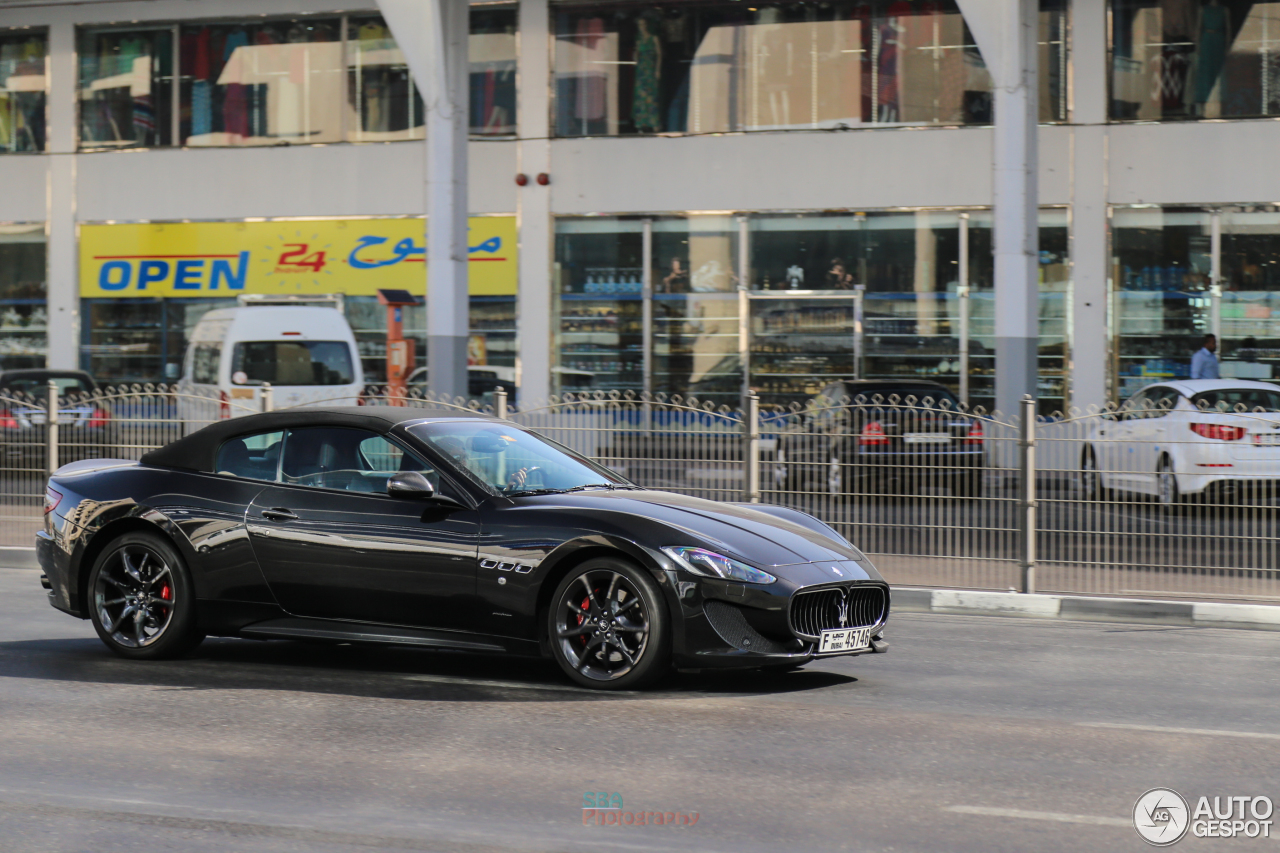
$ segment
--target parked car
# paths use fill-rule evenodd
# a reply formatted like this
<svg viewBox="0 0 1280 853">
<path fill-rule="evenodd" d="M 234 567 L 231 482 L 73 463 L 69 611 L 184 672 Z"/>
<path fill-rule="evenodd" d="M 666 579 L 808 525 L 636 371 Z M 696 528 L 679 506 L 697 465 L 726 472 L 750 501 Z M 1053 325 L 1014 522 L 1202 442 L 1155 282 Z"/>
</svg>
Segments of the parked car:
<svg viewBox="0 0 1280 853">
<path fill-rule="evenodd" d="M 47 472 L 46 431 L 49 381 L 55 382 L 59 390 L 59 464 L 103 455 L 115 442 L 115 427 L 111 408 L 95 398 L 99 390 L 95 381 L 87 372 L 76 370 L 20 369 L 0 372 L 0 444 L 6 469 Z"/>
<path fill-rule="evenodd" d="M 889 615 L 890 589 L 862 551 L 813 516 L 781 506 L 721 503 L 638 487 L 605 468 L 510 422 L 474 415 L 427 417 L 411 407 L 367 407 L 280 410 L 217 423 L 132 461 L 81 462 L 59 471 L 49 480 L 44 527 L 35 538 L 51 606 L 91 622 L 107 648 L 128 659 L 182 656 L 208 635 L 374 643 L 553 658 L 571 680 L 590 688 L 619 689 L 649 685 L 669 668 L 794 668 L 820 658 L 887 651 L 881 632 Z"/>
<path fill-rule="evenodd" d="M 1280 482 L 1280 386 L 1266 382 L 1236 379 L 1168 381 L 1147 386 L 1128 399 L 1116 412 L 1104 414 L 1088 436 L 1081 458 L 1081 485 L 1087 499 L 1103 499 L 1112 491 L 1151 496 L 1169 508 L 1193 498 L 1234 496 L 1253 490 L 1273 490 Z"/>
<path fill-rule="evenodd" d="M 247 305 L 210 311 L 201 318 L 191 334 L 178 391 L 177 410 L 183 423 L 196 424 L 248 414 L 261 408 L 261 387 L 270 382 L 274 408 L 325 402 L 331 405 L 356 405 L 363 388 L 363 376 L 354 333 L 341 311 L 330 307 L 279 305 Z"/>
<path fill-rule="evenodd" d="M 495 392 L 499 389 L 505 390 L 508 396 L 508 404 L 514 404 L 516 399 L 516 385 L 514 380 L 515 368 L 483 365 L 473 365 L 468 367 L 468 397 L 489 405 L 493 405 Z M 429 367 L 422 367 L 414 370 L 405 382 L 409 390 L 425 396 L 428 389 Z"/>
<path fill-rule="evenodd" d="M 955 395 L 944 384 L 923 380 L 845 380 L 832 383 L 808 401 L 798 421 L 779 434 L 774 463 L 774 487 L 784 491 L 818 491 L 834 495 L 901 490 L 936 485 L 949 487 L 955 495 L 981 495 L 986 462 L 982 421 L 965 413 Z"/>
</svg>

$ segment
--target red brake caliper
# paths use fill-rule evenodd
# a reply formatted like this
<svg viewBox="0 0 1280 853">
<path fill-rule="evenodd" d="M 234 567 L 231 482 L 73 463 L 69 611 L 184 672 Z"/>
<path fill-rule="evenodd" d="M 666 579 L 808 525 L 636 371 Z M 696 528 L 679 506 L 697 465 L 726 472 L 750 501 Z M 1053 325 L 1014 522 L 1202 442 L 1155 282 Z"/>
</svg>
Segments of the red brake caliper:
<svg viewBox="0 0 1280 853">
<path fill-rule="evenodd" d="M 584 613 L 588 613 L 590 606 L 590 598 L 584 598 L 579 606 Z M 580 614 L 576 617 L 578 621 L 577 623 L 579 627 L 585 622 L 587 617 Z M 579 644 L 585 646 L 588 641 L 587 637 L 579 635 Z"/>
<path fill-rule="evenodd" d="M 168 602 L 171 598 L 171 591 L 170 586 L 166 584 L 162 589 L 161 594 L 161 598 Z"/>
</svg>

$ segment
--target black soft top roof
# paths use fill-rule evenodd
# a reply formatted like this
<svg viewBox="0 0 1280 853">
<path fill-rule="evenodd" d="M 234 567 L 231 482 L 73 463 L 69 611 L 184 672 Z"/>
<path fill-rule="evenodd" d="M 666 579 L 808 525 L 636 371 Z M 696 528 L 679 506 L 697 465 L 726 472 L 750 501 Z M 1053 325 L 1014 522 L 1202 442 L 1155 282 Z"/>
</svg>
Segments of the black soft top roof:
<svg viewBox="0 0 1280 853">
<path fill-rule="evenodd" d="M 145 465 L 214 473 L 218 449 L 227 439 L 248 434 L 290 428 L 314 426 L 329 426 L 363 428 L 384 434 L 400 423 L 430 419 L 489 419 L 481 413 L 466 413 L 453 409 L 381 406 L 361 407 L 322 407 L 294 409 L 246 416 L 220 421 L 165 446 L 143 454 L 140 461 Z"/>
</svg>

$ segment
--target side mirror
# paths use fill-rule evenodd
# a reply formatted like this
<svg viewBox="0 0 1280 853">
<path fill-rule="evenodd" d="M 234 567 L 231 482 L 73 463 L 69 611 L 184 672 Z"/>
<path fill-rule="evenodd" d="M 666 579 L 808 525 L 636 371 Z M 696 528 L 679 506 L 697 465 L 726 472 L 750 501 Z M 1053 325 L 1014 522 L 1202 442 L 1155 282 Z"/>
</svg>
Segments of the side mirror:
<svg viewBox="0 0 1280 853">
<path fill-rule="evenodd" d="M 434 486 L 423 473 L 414 471 L 396 473 L 388 479 L 386 486 L 387 494 L 392 497 L 407 499 L 430 499 L 436 497 L 436 491 Z"/>
</svg>

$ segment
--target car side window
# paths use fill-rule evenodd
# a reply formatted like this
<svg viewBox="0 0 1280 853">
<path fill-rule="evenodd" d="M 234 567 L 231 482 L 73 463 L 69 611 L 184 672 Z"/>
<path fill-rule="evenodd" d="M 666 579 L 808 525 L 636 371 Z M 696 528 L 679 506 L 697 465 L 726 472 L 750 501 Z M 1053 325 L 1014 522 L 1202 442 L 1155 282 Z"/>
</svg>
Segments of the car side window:
<svg viewBox="0 0 1280 853">
<path fill-rule="evenodd" d="M 387 481 L 393 474 L 404 471 L 423 472 L 442 494 L 462 500 L 455 488 L 434 469 L 396 443 L 370 431 L 350 428 L 310 427 L 290 430 L 286 439 L 281 467 L 281 479 L 284 483 L 370 494 L 385 494 Z"/>
<path fill-rule="evenodd" d="M 1154 391 L 1151 398 L 1151 409 L 1148 417 L 1158 418 L 1166 416 L 1177 404 L 1180 395 L 1173 388 L 1161 388 Z"/>
<path fill-rule="evenodd" d="M 1140 419 L 1146 416 L 1146 411 L 1150 406 L 1151 400 L 1148 392 L 1144 390 L 1136 394 L 1122 405 L 1119 411 L 1121 420 L 1133 420 Z"/>
<path fill-rule="evenodd" d="M 219 474 L 264 481 L 276 481 L 281 448 L 284 435 L 284 431 L 273 431 L 237 437 L 224 442 L 219 449 L 214 470 Z"/>
</svg>

